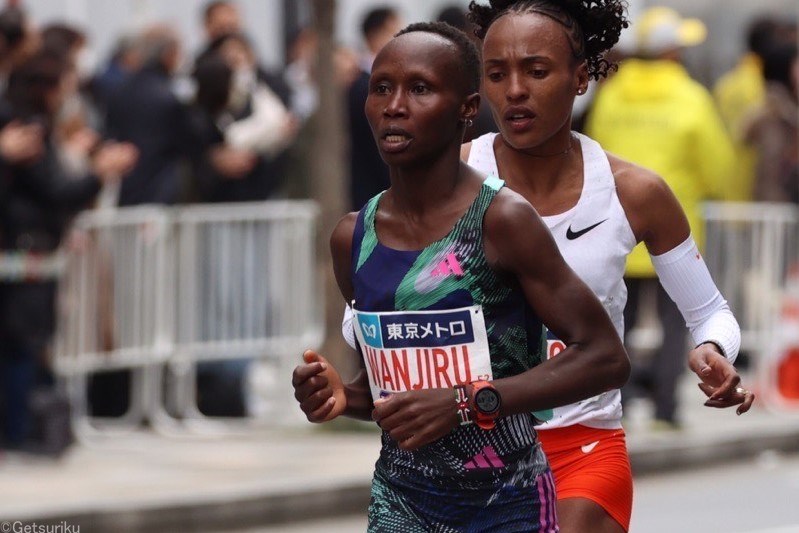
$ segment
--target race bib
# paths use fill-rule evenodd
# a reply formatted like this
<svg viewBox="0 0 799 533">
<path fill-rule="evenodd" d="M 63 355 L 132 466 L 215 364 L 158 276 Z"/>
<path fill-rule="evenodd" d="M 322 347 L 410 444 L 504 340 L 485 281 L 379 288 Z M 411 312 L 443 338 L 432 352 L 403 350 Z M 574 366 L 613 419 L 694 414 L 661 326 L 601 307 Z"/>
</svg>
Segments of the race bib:
<svg viewBox="0 0 799 533">
<path fill-rule="evenodd" d="M 546 330 L 547 338 L 547 359 L 551 359 L 556 356 L 566 348 L 565 343 L 559 339 L 547 328 Z"/>
<path fill-rule="evenodd" d="M 483 313 L 479 305 L 459 309 L 442 311 L 407 311 L 372 313 L 363 312 L 353 309 L 355 333 L 361 348 L 373 398 L 375 400 L 395 392 L 434 388 L 446 388 L 479 380 L 493 380 L 487 335 Z"/>
</svg>

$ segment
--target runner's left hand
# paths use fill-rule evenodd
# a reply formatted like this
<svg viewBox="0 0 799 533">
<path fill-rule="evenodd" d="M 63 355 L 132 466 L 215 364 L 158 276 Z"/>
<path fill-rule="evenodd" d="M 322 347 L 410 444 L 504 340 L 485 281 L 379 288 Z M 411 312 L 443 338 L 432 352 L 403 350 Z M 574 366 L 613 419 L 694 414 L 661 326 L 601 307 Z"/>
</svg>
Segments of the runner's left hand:
<svg viewBox="0 0 799 533">
<path fill-rule="evenodd" d="M 454 389 L 450 388 L 441 388 L 395 393 L 388 397 L 380 399 L 374 402 L 373 418 L 398 444 L 401 449 L 411 451 L 431 443 L 448 434 L 458 423 Z"/>
<path fill-rule="evenodd" d="M 689 367 L 702 380 L 698 385 L 708 398 L 704 405 L 709 407 L 724 408 L 740 405 L 736 411 L 739 416 L 751 408 L 755 398 L 753 393 L 739 386 L 741 379 L 734 366 L 711 344 L 702 344 L 689 353 Z"/>
</svg>

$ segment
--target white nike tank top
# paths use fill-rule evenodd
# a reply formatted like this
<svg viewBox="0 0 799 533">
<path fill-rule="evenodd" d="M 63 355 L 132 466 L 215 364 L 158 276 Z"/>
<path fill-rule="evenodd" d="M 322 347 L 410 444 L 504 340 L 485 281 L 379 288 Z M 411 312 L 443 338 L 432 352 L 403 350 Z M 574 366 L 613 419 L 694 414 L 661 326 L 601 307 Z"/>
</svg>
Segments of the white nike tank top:
<svg viewBox="0 0 799 533">
<path fill-rule="evenodd" d="M 575 132 L 581 146 L 584 166 L 584 182 L 581 195 L 576 205 L 564 213 L 542 217 L 552 234 L 566 262 L 593 291 L 603 304 L 619 334 L 623 339 L 624 329 L 623 312 L 627 298 L 627 290 L 623 280 L 626 258 L 636 244 L 635 237 L 617 195 L 615 181 L 607 156 L 599 144 L 588 137 Z M 615 429 L 621 427 L 622 408 L 620 390 L 613 390 L 592 398 L 536 415 L 544 421 L 537 429 L 550 429 L 581 424 L 598 429 Z M 472 141 L 468 164 L 479 171 L 489 175 L 499 176 L 493 145 L 497 133 L 489 133 Z M 549 332 L 548 337 L 548 357 L 556 356 L 566 346 Z"/>
</svg>

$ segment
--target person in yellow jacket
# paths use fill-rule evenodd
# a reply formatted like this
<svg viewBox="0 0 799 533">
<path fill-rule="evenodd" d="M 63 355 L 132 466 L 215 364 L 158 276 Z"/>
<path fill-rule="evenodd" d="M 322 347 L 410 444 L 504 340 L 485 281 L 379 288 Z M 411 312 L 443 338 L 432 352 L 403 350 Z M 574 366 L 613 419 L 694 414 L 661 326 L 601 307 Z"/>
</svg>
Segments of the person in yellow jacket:
<svg viewBox="0 0 799 533">
<path fill-rule="evenodd" d="M 692 79 L 680 62 L 681 49 L 702 43 L 706 37 L 706 26 L 698 19 L 683 19 L 673 10 L 663 7 L 654 7 L 644 11 L 634 27 L 636 34 L 636 56 L 622 63 L 618 72 L 601 87 L 586 125 L 586 133 L 597 141 L 608 151 L 660 174 L 676 195 L 687 215 L 693 236 L 701 248 L 703 241 L 702 201 L 725 196 L 727 182 L 733 170 L 735 158 L 734 148 L 709 91 Z M 649 383 L 655 405 L 655 420 L 665 427 L 678 426 L 675 388 L 683 366 L 681 358 L 674 355 L 686 352 L 685 325 L 679 311 L 659 284 L 647 250 L 640 243 L 628 258 L 626 273 L 629 297 L 625 314 L 625 325 L 628 332 L 635 327 L 641 294 L 656 289 L 658 314 L 663 330 L 663 344 L 654 356 L 652 369 L 635 368 L 625 400 L 637 393 L 636 382 Z"/>
<path fill-rule="evenodd" d="M 722 117 L 735 144 L 737 163 L 734 171 L 730 176 L 727 198 L 738 201 L 752 201 L 758 152 L 745 141 L 747 126 L 764 103 L 766 91 L 763 70 L 763 57 L 778 37 L 781 29 L 778 20 L 768 17 L 754 19 L 747 31 L 747 51 L 739 60 L 735 67 L 720 78 L 714 86 L 713 93 Z"/>
</svg>

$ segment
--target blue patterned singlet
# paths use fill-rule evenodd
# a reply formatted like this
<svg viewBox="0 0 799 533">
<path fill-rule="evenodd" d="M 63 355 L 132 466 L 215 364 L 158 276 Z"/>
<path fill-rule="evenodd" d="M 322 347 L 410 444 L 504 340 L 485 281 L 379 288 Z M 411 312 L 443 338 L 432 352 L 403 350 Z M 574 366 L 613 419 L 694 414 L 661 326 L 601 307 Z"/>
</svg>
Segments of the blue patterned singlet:
<svg viewBox="0 0 799 533">
<path fill-rule="evenodd" d="M 485 181 L 471 206 L 448 235 L 420 251 L 398 251 L 380 244 L 375 229 L 375 217 L 382 194 L 375 197 L 359 212 L 353 238 L 352 273 L 356 329 L 374 396 L 379 392 L 447 387 L 488 377 L 496 379 L 519 374 L 544 361 L 546 341 L 542 324 L 527 303 L 521 289 L 500 278 L 489 266 L 483 248 L 483 221 L 487 208 L 505 183 L 494 177 Z M 369 516 L 369 530 L 390 533 L 422 531 L 557 531 L 554 509 L 554 489 L 547 462 L 536 439 L 533 414 L 517 414 L 498 419 L 495 429 L 487 431 L 475 425 L 459 426 L 448 435 L 414 452 L 403 451 L 387 433 L 383 432 L 381 453 L 376 465 Z M 482 372 L 470 363 L 466 354 L 477 338 L 487 339 L 488 365 Z M 408 369 L 409 361 L 419 374 Z M 482 316 L 473 321 L 469 314 Z"/>
</svg>

